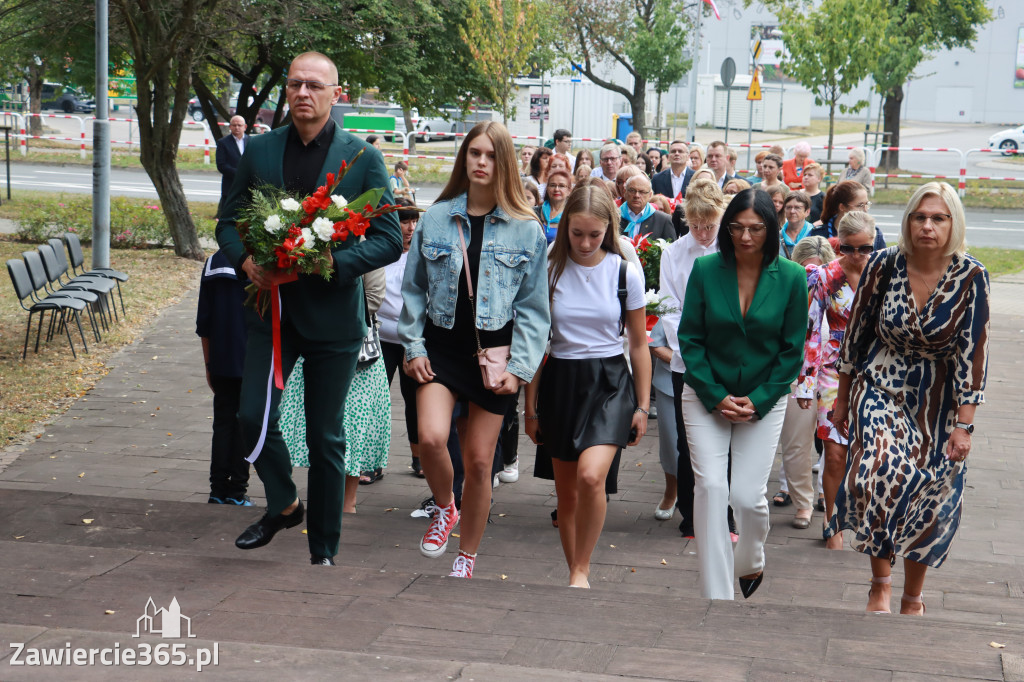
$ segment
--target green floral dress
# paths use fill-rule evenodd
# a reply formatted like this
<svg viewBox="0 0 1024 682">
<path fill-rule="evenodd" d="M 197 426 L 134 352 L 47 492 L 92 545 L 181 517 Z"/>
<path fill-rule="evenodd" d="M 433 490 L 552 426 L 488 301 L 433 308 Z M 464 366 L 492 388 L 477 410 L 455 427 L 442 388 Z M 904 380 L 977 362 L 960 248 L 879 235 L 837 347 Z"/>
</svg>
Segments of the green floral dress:
<svg viewBox="0 0 1024 682">
<path fill-rule="evenodd" d="M 362 472 L 386 467 L 391 439 L 391 403 L 384 362 L 379 360 L 368 367 L 356 370 L 345 404 L 344 415 L 344 431 L 346 443 L 345 470 L 347 476 L 359 476 Z M 304 408 L 304 391 L 303 360 L 300 356 L 287 382 L 280 405 L 281 414 L 279 426 L 290 453 L 292 466 L 309 467 Z"/>
</svg>

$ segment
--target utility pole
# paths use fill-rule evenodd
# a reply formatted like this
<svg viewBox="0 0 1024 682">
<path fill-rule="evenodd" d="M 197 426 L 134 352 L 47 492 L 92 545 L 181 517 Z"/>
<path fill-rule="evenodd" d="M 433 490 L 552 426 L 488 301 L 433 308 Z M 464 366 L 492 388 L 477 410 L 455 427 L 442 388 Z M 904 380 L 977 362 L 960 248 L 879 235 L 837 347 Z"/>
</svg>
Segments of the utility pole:
<svg viewBox="0 0 1024 682">
<path fill-rule="evenodd" d="M 686 138 L 689 143 L 695 141 L 696 124 L 695 119 L 695 113 L 697 98 L 697 82 L 699 70 L 700 50 L 700 33 L 703 8 L 703 0 L 699 0 L 697 4 L 696 11 L 697 16 L 694 33 L 694 38 L 693 59 L 691 68 L 690 89 L 690 97 Z"/>
<path fill-rule="evenodd" d="M 96 109 L 93 125 L 93 150 L 92 269 L 110 267 L 109 247 L 110 243 L 110 131 L 108 96 L 108 0 L 96 0 L 95 49 L 96 77 L 95 81 Z"/>
</svg>

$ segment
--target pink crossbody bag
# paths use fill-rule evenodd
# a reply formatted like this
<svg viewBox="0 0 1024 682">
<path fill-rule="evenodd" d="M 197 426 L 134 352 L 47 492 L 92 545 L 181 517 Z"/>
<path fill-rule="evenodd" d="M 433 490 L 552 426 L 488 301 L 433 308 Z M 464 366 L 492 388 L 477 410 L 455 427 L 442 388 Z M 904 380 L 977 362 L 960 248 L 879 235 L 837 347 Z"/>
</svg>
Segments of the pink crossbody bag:
<svg viewBox="0 0 1024 682">
<path fill-rule="evenodd" d="M 477 349 L 476 354 L 482 375 L 483 385 L 490 390 L 494 390 L 498 385 L 498 381 L 505 372 L 510 358 L 510 346 L 497 346 L 486 348 L 482 347 L 476 321 L 476 306 L 473 287 L 471 279 L 468 253 L 459 216 L 455 216 L 464 260 L 463 267 L 467 283 L 470 302 L 474 312 L 474 331 L 476 338 Z"/>
</svg>

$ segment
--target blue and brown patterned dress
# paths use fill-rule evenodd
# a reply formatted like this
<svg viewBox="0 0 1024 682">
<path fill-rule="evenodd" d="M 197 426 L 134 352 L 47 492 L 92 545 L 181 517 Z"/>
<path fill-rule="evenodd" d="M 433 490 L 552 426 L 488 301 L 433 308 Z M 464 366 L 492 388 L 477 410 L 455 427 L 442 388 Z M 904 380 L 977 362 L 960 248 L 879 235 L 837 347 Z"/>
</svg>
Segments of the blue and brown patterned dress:
<svg viewBox="0 0 1024 682">
<path fill-rule="evenodd" d="M 969 255 L 956 255 L 919 314 L 909 284 L 906 257 L 894 248 L 874 254 L 858 286 L 840 356 L 839 371 L 854 374 L 850 403 L 850 434 L 846 473 L 836 501 L 836 515 L 830 525 L 854 532 L 851 545 L 855 550 L 894 561 L 897 555 L 935 568 L 943 564 L 960 521 L 966 464 L 945 459 L 946 445 L 955 426 L 958 405 L 984 403 L 989 333 L 989 277 L 982 264 Z M 882 292 L 881 273 L 888 254 L 896 252 L 890 285 Z M 859 348 L 865 330 L 864 319 L 874 324 L 875 335 L 861 358 Z"/>
</svg>

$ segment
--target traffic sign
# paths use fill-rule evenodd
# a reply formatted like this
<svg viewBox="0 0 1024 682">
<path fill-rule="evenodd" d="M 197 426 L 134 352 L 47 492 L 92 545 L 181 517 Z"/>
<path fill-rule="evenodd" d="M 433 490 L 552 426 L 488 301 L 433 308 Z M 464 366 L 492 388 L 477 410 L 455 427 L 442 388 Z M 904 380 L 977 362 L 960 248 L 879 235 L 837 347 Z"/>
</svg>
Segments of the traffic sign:
<svg viewBox="0 0 1024 682">
<path fill-rule="evenodd" d="M 723 62 L 721 68 L 720 75 L 724 87 L 729 88 L 734 83 L 736 72 L 736 66 L 734 61 L 731 57 L 727 57 Z"/>
<path fill-rule="evenodd" d="M 752 51 L 753 59 L 755 63 L 759 60 L 761 55 L 762 49 L 762 40 L 758 39 Z"/>
<path fill-rule="evenodd" d="M 762 95 L 759 80 L 759 73 L 755 70 L 752 77 L 751 84 L 748 91 L 747 98 L 748 101 L 762 101 Z"/>
</svg>

